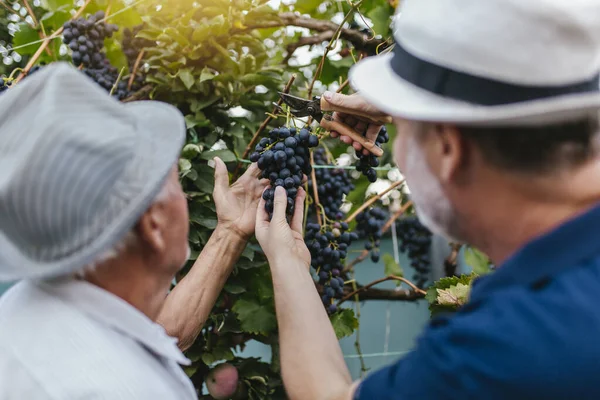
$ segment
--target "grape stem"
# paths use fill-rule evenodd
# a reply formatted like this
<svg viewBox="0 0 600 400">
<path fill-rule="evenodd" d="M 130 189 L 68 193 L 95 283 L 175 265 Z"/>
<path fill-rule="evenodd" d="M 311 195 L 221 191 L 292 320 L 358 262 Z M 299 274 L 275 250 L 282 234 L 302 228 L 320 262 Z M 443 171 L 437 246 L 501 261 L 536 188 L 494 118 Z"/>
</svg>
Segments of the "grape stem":
<svg viewBox="0 0 600 400">
<path fill-rule="evenodd" d="M 252 150 L 255 146 L 258 139 L 261 134 L 266 128 L 273 118 L 270 114 L 265 119 L 254 134 L 251 140 L 248 144 L 243 154 L 242 159 L 246 159 Z M 289 93 L 293 83 L 297 75 L 293 74 L 284 88 L 282 93 Z M 233 175 L 234 182 L 239 176 L 242 164 L 239 160 Z M 279 110 L 280 107 L 283 103 L 283 101 L 280 97 L 277 102 L 277 106 L 274 107 L 272 114 L 276 114 Z"/>
<path fill-rule="evenodd" d="M 49 45 L 50 41 L 62 34 L 64 27 L 63 25 L 43 41 L 38 49 L 30 59 L 20 75 L 15 79 L 15 83 L 17 83 L 25 77 L 29 72 L 44 51 Z M 80 17 L 83 13 L 86 7 L 90 4 L 91 0 L 86 0 L 85 2 L 73 16 L 70 20 L 74 20 Z"/>
<path fill-rule="evenodd" d="M 412 205 L 412 201 L 408 201 L 408 202 L 392 215 L 388 221 L 383 225 L 382 229 L 382 233 L 386 232 L 390 229 L 392 224 Z M 354 266 L 365 260 L 369 254 L 369 250 L 363 250 L 360 255 L 351 262 L 343 269 L 342 273 L 345 274 L 352 270 Z"/>
<path fill-rule="evenodd" d="M 383 282 L 393 280 L 399 281 L 404 283 L 411 287 L 415 293 L 425 296 L 427 292 L 419 288 L 407 279 L 399 276 L 391 275 L 386 277 L 376 280 L 353 291 L 338 301 L 337 305 L 338 307 L 343 303 L 356 295 L 361 292 L 370 288 L 371 287 Z"/>
<path fill-rule="evenodd" d="M 133 68 L 131 72 L 131 76 L 129 77 L 128 86 L 128 90 L 131 90 L 139 65 L 144 55 L 145 51 L 143 48 L 139 53 L 134 64 Z"/>
<path fill-rule="evenodd" d="M 345 222 L 349 223 L 355 219 L 357 215 L 358 215 L 363 211 L 385 195 L 397 187 L 404 183 L 404 180 L 400 180 L 395 182 L 389 187 L 384 191 L 372 197 L 368 200 L 348 217 L 346 218 Z"/>
<path fill-rule="evenodd" d="M 313 196 L 315 204 L 315 208 L 318 224 L 322 227 L 323 223 L 321 216 L 321 206 L 319 200 L 318 193 L 316 175 L 315 170 L 316 169 L 312 168 L 311 173 Z M 310 159 L 311 165 L 314 165 L 314 157 L 312 149 L 310 152 Z"/>
</svg>

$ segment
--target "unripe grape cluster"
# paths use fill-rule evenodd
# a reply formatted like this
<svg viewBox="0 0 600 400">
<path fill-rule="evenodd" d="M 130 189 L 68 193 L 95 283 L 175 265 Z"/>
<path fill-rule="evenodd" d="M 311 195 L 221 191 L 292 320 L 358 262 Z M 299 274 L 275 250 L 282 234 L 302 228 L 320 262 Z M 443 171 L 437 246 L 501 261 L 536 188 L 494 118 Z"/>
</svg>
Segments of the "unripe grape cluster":
<svg viewBox="0 0 600 400">
<path fill-rule="evenodd" d="M 380 250 L 381 238 L 383 234 L 382 229 L 388 218 L 388 213 L 382 208 L 372 207 L 365 210 L 356 216 L 356 231 L 360 237 L 366 239 L 364 248 L 370 252 L 371 260 L 376 263 L 380 260 Z"/>
<path fill-rule="evenodd" d="M 363 154 L 362 150 L 355 153 L 358 158 L 358 161 L 356 165 L 356 169 L 364 175 L 365 175 L 370 182 L 375 182 L 377 179 L 377 173 L 374 167 L 379 167 L 379 160 L 376 156 L 371 153 L 367 155 Z M 381 145 L 389 141 L 389 136 L 387 130 L 384 125 L 381 129 L 379 133 L 375 143 L 377 147 L 381 147 Z"/>
<path fill-rule="evenodd" d="M 250 157 L 251 162 L 256 162 L 258 167 L 262 170 L 261 177 L 270 179 L 271 187 L 264 191 L 265 208 L 271 218 L 274 207 L 274 193 L 277 186 L 283 187 L 287 194 L 287 203 L 286 213 L 289 217 L 294 214 L 296 196 L 304 178 L 304 174 L 308 175 L 312 170 L 310 162 L 310 148 L 318 146 L 319 140 L 317 136 L 310 133 L 309 129 L 305 128 L 298 130 L 294 128 L 281 127 L 271 130 L 268 138 L 262 138 L 255 148 Z"/>
<path fill-rule="evenodd" d="M 340 211 L 345 195 L 355 188 L 347 171 L 343 169 L 316 168 L 315 173 L 320 204 L 322 205 L 326 216 L 330 219 L 342 219 L 344 214 Z M 315 165 L 330 165 L 324 149 L 320 148 L 313 151 L 313 157 Z M 313 183 L 310 177 L 308 183 L 310 189 Z"/>
<path fill-rule="evenodd" d="M 337 307 L 334 303 L 334 299 L 338 299 L 342 297 L 344 292 L 344 281 L 341 275 L 343 268 L 343 262 L 347 255 L 347 251 L 353 240 L 358 240 L 358 235 L 353 232 L 348 232 L 348 224 L 344 222 L 335 222 L 330 225 L 323 227 L 315 223 L 310 223 L 306 225 L 305 242 L 311 254 L 311 265 L 315 270 L 318 275 L 319 283 L 323 286 L 322 297 L 322 301 L 327 311 L 331 314 L 337 312 Z"/>
<path fill-rule="evenodd" d="M 401 219 L 396 222 L 396 227 L 400 244 L 400 251 L 407 252 L 411 261 L 411 265 L 416 271 L 413 278 L 417 286 L 422 287 L 426 284 L 429 278 L 429 274 L 431 269 L 431 258 L 430 258 L 432 238 L 432 233 L 424 226 L 420 222 L 416 216 L 413 216 Z"/>
</svg>

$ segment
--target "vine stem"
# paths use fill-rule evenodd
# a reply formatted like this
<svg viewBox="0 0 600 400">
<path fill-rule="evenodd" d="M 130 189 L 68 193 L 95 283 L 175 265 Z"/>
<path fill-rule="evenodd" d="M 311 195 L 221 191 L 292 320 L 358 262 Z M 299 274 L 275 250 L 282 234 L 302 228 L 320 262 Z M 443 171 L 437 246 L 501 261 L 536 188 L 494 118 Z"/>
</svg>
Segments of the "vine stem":
<svg viewBox="0 0 600 400">
<path fill-rule="evenodd" d="M 346 79 L 340 86 L 337 90 L 336 93 L 340 93 L 347 87 L 349 83 L 349 79 Z"/>
<path fill-rule="evenodd" d="M 361 292 L 370 288 L 371 287 L 383 282 L 393 280 L 400 281 L 406 284 L 412 288 L 414 292 L 424 296 L 426 293 L 425 291 L 419 288 L 407 279 L 399 276 L 392 275 L 376 280 L 368 284 L 357 289 L 340 299 L 337 304 L 338 307 L 343 303 L 356 295 Z"/>
<path fill-rule="evenodd" d="M 412 205 L 412 201 L 409 201 L 392 215 L 388 221 L 383 225 L 382 230 L 382 234 L 388 231 L 393 223 Z M 369 250 L 363 250 L 360 255 L 347 265 L 345 267 L 341 273 L 347 273 L 352 270 L 354 266 L 365 260 L 369 254 Z"/>
<path fill-rule="evenodd" d="M 49 36 L 43 41 L 38 49 L 31 58 L 25 67 L 20 75 L 15 79 L 15 83 L 17 83 L 25 77 L 38 59 L 42 53 L 48 46 L 51 40 L 59 36 L 63 32 L 64 26 L 62 26 Z M 74 20 L 80 17 L 83 13 L 86 7 L 90 4 L 91 0 L 86 0 L 84 4 L 80 8 L 73 16 L 70 20 Z"/>
<path fill-rule="evenodd" d="M 395 182 L 389 187 L 384 191 L 372 197 L 368 200 L 348 217 L 346 218 L 345 222 L 349 223 L 355 219 L 357 215 L 388 193 L 397 187 L 404 183 L 404 180 L 400 180 Z"/>
<path fill-rule="evenodd" d="M 361 317 L 360 308 L 360 303 L 358 293 L 358 289 L 355 278 L 354 274 L 353 272 L 352 281 L 353 291 L 356 292 L 355 297 L 355 301 L 356 317 L 359 322 L 359 325 L 356 331 L 355 343 L 354 343 L 357 354 L 358 354 L 361 366 L 361 378 L 364 378 L 364 373 L 368 371 L 364 359 L 360 343 L 360 315 Z"/>
<path fill-rule="evenodd" d="M 144 55 L 145 51 L 143 48 L 139 53 L 134 64 L 133 69 L 131 72 L 131 76 L 129 77 L 128 86 L 128 90 L 131 90 L 139 65 Z"/>
<path fill-rule="evenodd" d="M 256 131 L 253 136 L 251 140 L 248 144 L 243 154 L 242 159 L 246 159 L 250 153 L 251 149 L 254 147 L 261 133 L 265 130 L 267 126 L 273 119 L 272 115 L 268 115 Z M 297 76 L 294 73 L 289 80 L 284 88 L 283 93 L 289 93 L 290 90 Z M 239 175 L 242 163 L 239 160 L 233 175 L 233 180 L 235 181 Z M 274 107 L 272 114 L 276 114 L 280 107 L 283 103 L 283 101 L 280 97 L 276 104 L 278 105 Z"/>
<path fill-rule="evenodd" d="M 313 192 L 313 196 L 315 204 L 315 209 L 318 223 L 321 227 L 323 222 L 321 216 L 320 204 L 318 194 L 317 183 L 315 169 L 313 168 L 312 167 L 311 174 Z M 312 149 L 310 152 L 310 160 L 312 166 L 314 163 L 314 157 Z"/>
<path fill-rule="evenodd" d="M 27 10 L 33 21 L 33 27 L 36 28 L 39 24 L 39 23 L 34 13 L 34 12 L 29 3 L 28 0 L 23 0 L 23 2 Z"/>
<path fill-rule="evenodd" d="M 363 1 L 359 0 L 354 4 L 351 7 L 349 11 L 344 18 L 337 28 L 325 50 L 309 86 L 308 89 L 308 98 L 310 99 L 312 96 L 313 89 L 317 79 L 319 78 L 323 68 L 327 56 L 333 45 L 339 38 L 343 28 L 343 26 L 349 19 L 358 9 Z"/>
</svg>

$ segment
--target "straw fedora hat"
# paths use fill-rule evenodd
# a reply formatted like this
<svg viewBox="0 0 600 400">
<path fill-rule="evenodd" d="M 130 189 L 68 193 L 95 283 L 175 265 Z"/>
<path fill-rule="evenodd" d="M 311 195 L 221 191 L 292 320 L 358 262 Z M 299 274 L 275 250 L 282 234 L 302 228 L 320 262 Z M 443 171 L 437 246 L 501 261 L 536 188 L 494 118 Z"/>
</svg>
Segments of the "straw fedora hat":
<svg viewBox="0 0 600 400">
<path fill-rule="evenodd" d="M 596 114 L 600 106 L 600 2 L 592 0 L 463 0 L 459 2 L 448 0 L 403 0 L 393 23 L 396 43 L 392 52 L 359 62 L 350 72 L 351 83 L 370 102 L 391 115 L 413 120 L 473 125 L 503 126 L 540 125 L 577 119 Z"/>
<path fill-rule="evenodd" d="M 92 262 L 103 252 L 111 248 L 131 229 L 159 192 L 177 159 L 185 137 L 185 120 L 176 108 L 159 102 L 145 101 L 124 104 L 115 100 L 86 76 L 67 64 L 53 63 L 0 95 L 0 281 L 54 277 L 70 273 Z"/>
</svg>

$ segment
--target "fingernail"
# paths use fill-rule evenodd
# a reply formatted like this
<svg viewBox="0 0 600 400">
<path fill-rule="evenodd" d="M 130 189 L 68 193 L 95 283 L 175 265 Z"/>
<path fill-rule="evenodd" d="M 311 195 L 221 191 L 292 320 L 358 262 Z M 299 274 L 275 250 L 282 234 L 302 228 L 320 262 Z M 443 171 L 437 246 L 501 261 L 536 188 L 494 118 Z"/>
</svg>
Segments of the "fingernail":
<svg viewBox="0 0 600 400">
<path fill-rule="evenodd" d="M 277 186 L 275 190 L 275 195 L 278 196 L 284 195 L 285 191 L 284 191 L 283 187 L 279 186 Z"/>
<path fill-rule="evenodd" d="M 333 93 L 329 91 L 327 91 L 323 93 L 323 97 L 328 101 L 330 101 L 332 99 L 333 95 Z"/>
</svg>

